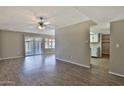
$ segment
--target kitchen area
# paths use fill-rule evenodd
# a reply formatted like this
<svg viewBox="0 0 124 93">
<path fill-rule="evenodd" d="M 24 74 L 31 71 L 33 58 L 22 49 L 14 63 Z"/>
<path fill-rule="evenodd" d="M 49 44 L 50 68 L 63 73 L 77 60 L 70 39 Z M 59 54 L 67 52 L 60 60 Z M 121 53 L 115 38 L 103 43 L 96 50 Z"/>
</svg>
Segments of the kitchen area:
<svg viewBox="0 0 124 93">
<path fill-rule="evenodd" d="M 90 43 L 91 57 L 94 58 L 101 58 L 106 56 L 109 57 L 110 51 L 110 32 L 109 25 L 104 25 L 106 24 L 102 25 L 104 24 L 100 25 L 98 25 L 91 27 L 90 32 Z"/>
<path fill-rule="evenodd" d="M 90 51 L 91 56 L 90 61 L 91 67 L 100 68 L 96 70 L 99 71 L 102 69 L 107 69 L 108 67 L 109 58 L 110 54 L 110 24 L 99 24 L 97 25 L 91 26 L 90 31 L 90 47 L 91 53 Z"/>
<path fill-rule="evenodd" d="M 90 32 L 90 47 L 91 53 L 91 57 L 102 57 L 102 47 L 101 44 L 102 46 L 101 42 L 102 44 L 101 39 L 101 34 L 100 33 L 96 33 Z"/>
</svg>

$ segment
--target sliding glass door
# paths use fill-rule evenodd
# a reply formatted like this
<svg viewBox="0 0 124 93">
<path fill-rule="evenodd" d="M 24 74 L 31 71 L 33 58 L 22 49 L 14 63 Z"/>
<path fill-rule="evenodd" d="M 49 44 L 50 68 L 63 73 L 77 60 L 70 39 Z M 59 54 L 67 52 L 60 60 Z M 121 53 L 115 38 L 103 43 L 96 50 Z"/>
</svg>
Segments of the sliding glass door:
<svg viewBox="0 0 124 93">
<path fill-rule="evenodd" d="M 34 49 L 33 38 L 27 37 L 25 39 L 25 54 L 28 55 L 33 55 L 34 53 Z"/>
<path fill-rule="evenodd" d="M 42 45 L 42 38 L 32 37 L 25 37 L 25 54 L 26 56 L 33 55 L 42 54 L 43 51 L 41 50 L 43 50 Z"/>
<path fill-rule="evenodd" d="M 34 38 L 34 47 L 35 51 L 34 49 L 34 54 L 41 54 L 42 52 L 42 48 L 41 44 L 42 44 L 41 38 Z"/>
</svg>

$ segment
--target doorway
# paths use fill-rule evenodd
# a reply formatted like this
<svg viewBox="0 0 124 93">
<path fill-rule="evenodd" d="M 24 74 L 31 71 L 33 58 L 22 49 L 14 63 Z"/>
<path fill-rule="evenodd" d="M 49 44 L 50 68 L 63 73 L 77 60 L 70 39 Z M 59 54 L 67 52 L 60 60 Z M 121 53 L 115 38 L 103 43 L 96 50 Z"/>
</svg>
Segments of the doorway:
<svg viewBox="0 0 124 93">
<path fill-rule="evenodd" d="M 96 25 L 91 27 L 90 32 L 90 48 L 91 52 L 90 50 L 91 55 L 90 60 L 91 68 L 94 69 L 95 67 L 95 70 L 100 71 L 101 71 L 102 68 L 102 71 L 106 71 L 107 74 L 108 72 L 108 65 L 110 53 L 110 24 L 99 24 L 101 25 Z"/>
</svg>

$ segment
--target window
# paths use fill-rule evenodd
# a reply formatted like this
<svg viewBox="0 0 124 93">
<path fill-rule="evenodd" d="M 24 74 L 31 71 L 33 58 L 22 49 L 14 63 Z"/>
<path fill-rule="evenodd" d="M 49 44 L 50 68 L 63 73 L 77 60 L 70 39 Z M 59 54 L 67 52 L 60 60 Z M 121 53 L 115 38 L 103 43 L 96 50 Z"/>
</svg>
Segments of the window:
<svg viewBox="0 0 124 93">
<path fill-rule="evenodd" d="M 49 39 L 45 38 L 45 49 L 49 48 Z"/>
<path fill-rule="evenodd" d="M 49 48 L 52 48 L 52 39 L 49 39 Z"/>
<path fill-rule="evenodd" d="M 55 48 L 55 39 L 52 39 L 52 48 Z"/>
<path fill-rule="evenodd" d="M 48 49 L 55 48 L 55 39 L 51 39 L 45 38 L 45 49 Z"/>
</svg>

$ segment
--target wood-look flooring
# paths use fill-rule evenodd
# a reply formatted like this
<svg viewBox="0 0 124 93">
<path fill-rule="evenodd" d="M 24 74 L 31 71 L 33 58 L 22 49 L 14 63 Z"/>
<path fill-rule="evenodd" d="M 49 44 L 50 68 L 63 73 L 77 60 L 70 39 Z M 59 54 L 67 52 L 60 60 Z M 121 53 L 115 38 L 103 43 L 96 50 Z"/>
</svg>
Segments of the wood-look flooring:
<svg viewBox="0 0 124 93">
<path fill-rule="evenodd" d="M 91 60 L 91 64 L 92 64 L 90 69 L 75 65 L 65 62 L 57 60 L 55 60 L 55 56 L 53 55 L 40 55 L 36 56 L 31 56 L 24 58 L 13 59 L 0 61 L 0 85 L 8 85 L 13 86 L 11 85 L 22 86 L 63 86 L 102 86 L 107 85 L 105 86 L 113 85 L 111 86 L 118 85 L 124 85 L 124 78 L 108 74 L 108 69 L 107 65 L 108 63 L 108 59 L 100 59 L 92 58 Z"/>
</svg>

